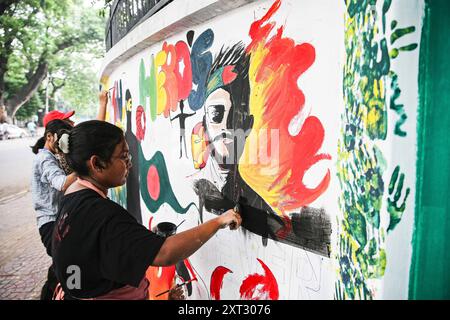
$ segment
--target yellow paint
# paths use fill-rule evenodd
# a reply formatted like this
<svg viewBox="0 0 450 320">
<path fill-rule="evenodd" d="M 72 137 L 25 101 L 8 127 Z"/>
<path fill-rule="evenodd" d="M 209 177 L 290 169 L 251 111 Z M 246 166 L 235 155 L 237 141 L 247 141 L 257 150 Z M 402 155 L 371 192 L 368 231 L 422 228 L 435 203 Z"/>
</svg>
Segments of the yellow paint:
<svg viewBox="0 0 450 320">
<path fill-rule="evenodd" d="M 166 107 L 167 101 L 167 94 L 164 86 L 166 81 L 166 76 L 164 72 L 160 70 L 157 74 L 157 115 L 159 115 L 163 113 Z M 161 51 L 156 55 L 155 60 L 155 69 L 158 70 L 166 63 L 167 58 L 167 54 L 165 51 Z"/>
<path fill-rule="evenodd" d="M 378 87 L 378 83 L 377 79 L 374 79 L 373 90 L 374 95 L 377 99 L 379 97 L 380 93 Z"/>
<path fill-rule="evenodd" d="M 110 80 L 109 76 L 103 75 L 100 80 L 101 90 L 108 90 L 109 88 Z M 111 104 L 108 101 L 108 105 L 106 109 L 105 118 L 106 120 L 110 119 L 110 114 L 109 109 Z"/>
<path fill-rule="evenodd" d="M 268 53 L 268 51 L 261 42 L 254 50 L 251 55 L 249 70 L 250 92 L 250 112 L 254 117 L 254 122 L 252 130 L 249 137 L 247 138 L 243 153 L 239 161 L 239 171 L 244 181 L 264 199 L 274 210 L 277 214 L 282 215 L 281 209 L 277 207 L 279 200 L 283 199 L 282 194 L 282 188 L 286 185 L 291 173 L 289 173 L 284 176 L 273 186 L 274 178 L 279 176 L 279 164 L 270 162 L 262 164 L 259 147 L 266 147 L 259 142 L 266 140 L 270 144 L 270 129 L 264 118 L 265 104 L 265 99 L 267 95 L 267 91 L 272 85 L 276 77 L 282 77 L 283 70 L 275 70 L 265 69 L 264 79 L 256 79 L 256 75 L 258 75 L 264 58 Z M 259 149 L 255 153 L 254 147 Z"/>
</svg>

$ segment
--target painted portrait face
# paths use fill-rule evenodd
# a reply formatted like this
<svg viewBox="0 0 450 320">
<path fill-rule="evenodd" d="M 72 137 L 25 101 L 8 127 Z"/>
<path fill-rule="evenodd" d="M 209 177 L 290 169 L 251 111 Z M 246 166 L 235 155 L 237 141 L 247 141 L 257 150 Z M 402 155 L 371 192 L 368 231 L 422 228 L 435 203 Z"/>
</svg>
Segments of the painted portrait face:
<svg viewBox="0 0 450 320">
<path fill-rule="evenodd" d="M 227 126 L 229 116 L 232 108 L 232 104 L 230 95 L 226 90 L 219 88 L 211 93 L 206 100 L 204 105 L 205 111 L 206 128 L 210 144 L 212 148 L 211 152 L 216 158 L 220 166 L 232 163 L 232 159 L 228 159 L 233 156 L 233 134 Z"/>
</svg>

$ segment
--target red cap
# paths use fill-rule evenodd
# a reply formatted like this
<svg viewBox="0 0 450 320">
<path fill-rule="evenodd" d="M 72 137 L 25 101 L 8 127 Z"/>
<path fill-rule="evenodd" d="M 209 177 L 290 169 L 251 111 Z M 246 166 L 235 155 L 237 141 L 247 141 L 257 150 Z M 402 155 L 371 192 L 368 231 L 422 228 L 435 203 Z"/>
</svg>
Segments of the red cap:
<svg viewBox="0 0 450 320">
<path fill-rule="evenodd" d="M 64 113 L 63 113 L 59 111 L 55 110 L 46 114 L 43 119 L 43 123 L 44 127 L 46 127 L 48 122 L 58 119 L 62 120 L 70 118 L 75 112 L 74 110 Z"/>
</svg>

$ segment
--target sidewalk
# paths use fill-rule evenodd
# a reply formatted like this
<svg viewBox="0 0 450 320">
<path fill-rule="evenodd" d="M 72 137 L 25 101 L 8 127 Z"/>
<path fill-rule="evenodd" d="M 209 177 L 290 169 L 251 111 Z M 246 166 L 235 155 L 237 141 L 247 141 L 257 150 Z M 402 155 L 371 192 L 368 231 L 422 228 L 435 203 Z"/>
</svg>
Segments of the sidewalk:
<svg viewBox="0 0 450 320">
<path fill-rule="evenodd" d="M 43 245 L 41 242 L 35 219 L 35 213 L 32 207 L 31 192 L 25 192 L 0 204 L 0 300 L 22 300 L 39 299 L 41 289 L 45 281 L 47 274 L 47 270 L 51 263 L 51 259 L 46 253 Z"/>
</svg>

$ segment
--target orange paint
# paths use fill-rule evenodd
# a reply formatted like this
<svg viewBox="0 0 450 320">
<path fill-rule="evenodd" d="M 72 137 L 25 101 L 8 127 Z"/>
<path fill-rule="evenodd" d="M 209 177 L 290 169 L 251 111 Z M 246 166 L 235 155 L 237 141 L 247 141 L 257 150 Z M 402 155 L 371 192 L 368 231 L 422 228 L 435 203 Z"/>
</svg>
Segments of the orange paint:
<svg viewBox="0 0 450 320">
<path fill-rule="evenodd" d="M 329 170 L 315 188 L 309 188 L 302 182 L 307 170 L 321 160 L 332 158 L 327 154 L 318 154 L 324 139 L 324 129 L 319 119 L 313 116 L 302 115 L 305 119 L 299 134 L 294 136 L 289 133 L 288 129 L 292 119 L 300 113 L 304 112 L 305 98 L 304 94 L 297 84 L 298 78 L 311 67 L 315 60 L 315 49 L 310 43 L 297 44 L 291 39 L 282 37 L 284 27 L 279 27 L 274 35 L 269 38 L 269 34 L 275 27 L 275 23 L 268 21 L 280 7 L 282 1 L 276 1 L 263 18 L 254 22 L 251 27 L 249 33 L 252 41 L 247 48 L 247 53 L 251 55 L 249 74 L 251 92 L 250 97 L 250 112 L 254 117 L 254 124 L 239 162 L 239 172 L 246 183 L 254 190 L 281 216 L 285 211 L 298 208 L 309 204 L 319 197 L 328 187 L 331 175 Z M 270 161 L 264 158 L 265 154 L 270 154 Z M 271 132 L 275 132 L 277 140 L 273 139 Z"/>
<path fill-rule="evenodd" d="M 156 297 L 160 293 L 170 289 L 174 286 L 175 282 L 175 266 L 163 267 L 154 267 L 152 266 L 147 269 L 146 273 L 146 277 L 149 281 L 150 284 L 148 289 L 149 293 L 149 300 L 168 300 L 169 293 L 164 294 L 160 296 Z"/>
<path fill-rule="evenodd" d="M 166 60 L 162 67 L 162 71 L 165 75 L 165 80 L 164 85 L 165 91 L 167 98 L 166 104 L 164 110 L 164 116 L 167 117 L 171 114 L 169 113 L 176 111 L 178 106 L 178 85 L 177 78 L 175 72 L 177 65 L 177 60 L 175 46 L 164 42 L 162 50 L 166 53 Z"/>
</svg>

